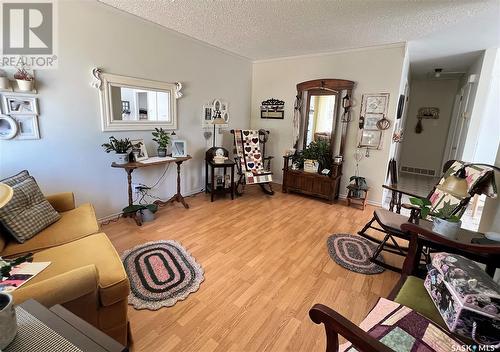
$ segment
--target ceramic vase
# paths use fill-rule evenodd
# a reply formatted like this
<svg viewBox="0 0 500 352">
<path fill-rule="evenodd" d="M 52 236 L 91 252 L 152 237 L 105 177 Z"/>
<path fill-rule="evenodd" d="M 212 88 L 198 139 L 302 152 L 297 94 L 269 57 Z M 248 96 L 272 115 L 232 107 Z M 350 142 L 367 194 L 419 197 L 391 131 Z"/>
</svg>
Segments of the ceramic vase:
<svg viewBox="0 0 500 352">
<path fill-rule="evenodd" d="M 453 222 L 442 219 L 435 217 L 433 221 L 433 226 L 432 230 L 437 233 L 445 237 L 453 240 L 457 238 L 457 235 L 462 223 L 461 221 L 455 222 Z"/>
<path fill-rule="evenodd" d="M 10 82 L 8 78 L 6 77 L 0 77 L 0 90 L 10 90 Z"/>
<path fill-rule="evenodd" d="M 34 86 L 34 82 L 33 80 L 29 81 L 23 80 L 16 80 L 18 85 L 19 91 L 32 91 Z"/>
<path fill-rule="evenodd" d="M 128 163 L 128 153 L 116 153 L 117 158 L 116 163 L 119 164 L 124 164 Z"/>
<path fill-rule="evenodd" d="M 166 157 L 167 153 L 167 149 L 165 148 L 158 148 L 158 157 Z"/>
<path fill-rule="evenodd" d="M 0 350 L 4 350 L 14 339 L 17 333 L 17 321 L 13 303 L 13 299 L 11 295 L 4 293 L 0 293 Z"/>
</svg>

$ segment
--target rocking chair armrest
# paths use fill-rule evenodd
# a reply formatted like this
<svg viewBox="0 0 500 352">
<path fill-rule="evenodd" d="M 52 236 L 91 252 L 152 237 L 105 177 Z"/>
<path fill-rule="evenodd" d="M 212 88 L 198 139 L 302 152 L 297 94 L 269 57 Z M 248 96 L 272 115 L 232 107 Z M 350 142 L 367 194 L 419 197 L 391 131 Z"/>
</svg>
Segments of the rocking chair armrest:
<svg viewBox="0 0 500 352">
<path fill-rule="evenodd" d="M 274 156 L 266 156 L 268 157 L 264 157 L 263 160 L 270 160 L 274 158 Z"/>
<path fill-rule="evenodd" d="M 390 190 L 394 192 L 396 192 L 407 195 L 412 197 L 419 198 L 427 198 L 425 197 L 408 192 L 397 188 L 396 186 L 388 185 L 382 185 L 383 188 Z"/>
<path fill-rule="evenodd" d="M 316 304 L 309 310 L 309 315 L 312 321 L 317 324 L 324 323 L 327 340 L 327 346 L 326 351 L 329 352 L 338 351 L 339 342 L 338 335 L 339 334 L 348 340 L 358 351 L 365 352 L 393 352 L 393 350 L 386 346 L 363 330 L 355 324 L 327 306 L 320 304 Z"/>
<path fill-rule="evenodd" d="M 403 203 L 402 202 L 401 207 L 409 210 L 419 210 L 421 209 L 417 206 L 412 204 L 405 203 Z"/>
</svg>

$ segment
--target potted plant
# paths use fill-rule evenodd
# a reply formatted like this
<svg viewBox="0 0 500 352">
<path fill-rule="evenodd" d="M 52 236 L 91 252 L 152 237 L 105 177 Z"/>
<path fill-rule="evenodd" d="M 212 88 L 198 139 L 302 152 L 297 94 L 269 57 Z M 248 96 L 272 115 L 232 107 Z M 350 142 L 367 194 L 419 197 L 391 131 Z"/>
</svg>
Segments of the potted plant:
<svg viewBox="0 0 500 352">
<path fill-rule="evenodd" d="M 0 70 L 0 90 L 10 90 L 10 82 L 5 71 L 4 70 Z"/>
<path fill-rule="evenodd" d="M 420 216 L 423 220 L 428 216 L 433 216 L 433 224 L 432 231 L 436 232 L 445 237 L 452 239 L 456 239 L 458 231 L 460 228 L 462 223 L 459 217 L 453 214 L 453 211 L 455 207 L 445 202 L 444 206 L 436 212 L 431 212 L 431 203 L 428 199 L 411 197 L 409 199 L 411 203 L 420 209 Z"/>
<path fill-rule="evenodd" d="M 112 151 L 116 152 L 117 158 L 116 164 L 126 164 L 128 161 L 128 151 L 132 148 L 132 144 L 128 138 L 122 139 L 116 139 L 113 135 L 109 139 L 109 143 L 102 144 L 102 146 L 108 154 Z"/>
<path fill-rule="evenodd" d="M 32 91 L 34 87 L 34 79 L 33 75 L 28 72 L 23 65 L 22 67 L 18 68 L 16 74 L 15 72 L 14 77 L 16 80 L 20 91 Z"/>
<path fill-rule="evenodd" d="M 152 140 L 156 142 L 158 145 L 158 156 L 161 157 L 166 157 L 167 153 L 167 147 L 170 141 L 170 136 L 167 131 L 163 130 L 163 128 L 155 128 L 155 130 L 152 134 L 154 138 Z"/>
<path fill-rule="evenodd" d="M 142 221 L 146 222 L 153 221 L 155 217 L 154 215 L 157 211 L 159 207 L 155 204 L 135 204 L 123 208 L 122 212 L 126 214 L 135 213 L 139 213 L 141 217 Z"/>
<path fill-rule="evenodd" d="M 293 164 L 297 165 L 299 169 L 304 167 L 304 161 L 308 159 L 311 160 L 317 160 L 319 163 L 319 167 L 318 172 L 320 172 L 324 169 L 331 169 L 333 158 L 331 148 L 329 142 L 322 140 L 311 142 L 303 151 L 296 152 L 292 158 Z"/>
</svg>

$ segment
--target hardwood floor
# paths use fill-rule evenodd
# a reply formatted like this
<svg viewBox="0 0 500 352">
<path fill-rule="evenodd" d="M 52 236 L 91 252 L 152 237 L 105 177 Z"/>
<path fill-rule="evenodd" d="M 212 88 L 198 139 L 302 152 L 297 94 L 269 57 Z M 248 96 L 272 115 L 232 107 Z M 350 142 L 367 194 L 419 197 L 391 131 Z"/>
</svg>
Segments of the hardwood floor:
<svg viewBox="0 0 500 352">
<path fill-rule="evenodd" d="M 367 206 L 365 211 L 345 206 L 344 201 L 331 205 L 318 200 L 279 191 L 272 197 L 266 196 L 257 187 L 248 187 L 245 195 L 234 200 L 218 198 L 212 203 L 204 193 L 186 199 L 191 208 L 186 210 L 178 204 L 160 209 L 155 221 L 138 228 L 130 218 L 102 226 L 119 252 L 148 241 L 170 239 L 178 241 L 192 254 L 205 270 L 205 279 L 199 290 L 174 306 L 156 311 L 136 310 L 128 306 L 135 351 L 325 351 L 324 327 L 316 325 L 309 319 L 308 312 L 314 303 L 324 303 L 358 323 L 375 303 L 379 296 L 387 296 L 400 275 L 387 271 L 378 275 L 362 275 L 347 270 L 337 265 L 327 254 L 326 240 L 331 233 L 356 233 L 371 217 L 373 207 Z"/>
</svg>

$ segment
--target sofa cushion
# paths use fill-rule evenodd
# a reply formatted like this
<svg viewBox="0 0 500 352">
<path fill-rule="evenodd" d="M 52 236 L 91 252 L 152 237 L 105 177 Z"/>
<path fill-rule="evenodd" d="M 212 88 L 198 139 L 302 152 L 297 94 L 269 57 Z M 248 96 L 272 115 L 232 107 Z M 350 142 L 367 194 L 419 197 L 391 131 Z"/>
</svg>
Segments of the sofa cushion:
<svg viewBox="0 0 500 352">
<path fill-rule="evenodd" d="M 421 314 L 442 327 L 446 328 L 446 325 L 443 320 L 433 301 L 430 297 L 424 285 L 424 280 L 413 276 L 409 276 L 399 291 L 394 301 L 398 303 L 406 306 Z"/>
<path fill-rule="evenodd" d="M 33 284 L 62 273 L 87 265 L 94 264 L 97 268 L 99 279 L 99 295 L 102 306 L 108 306 L 127 298 L 129 293 L 129 282 L 124 269 L 120 258 L 110 241 L 104 233 L 97 233 L 66 244 L 44 250 L 34 254 L 34 261 L 50 261 L 51 263 L 47 268 L 24 285 Z"/>
<path fill-rule="evenodd" d="M 7 244 L 3 252 L 0 252 L 3 257 L 19 255 L 31 252 L 35 252 L 73 241 L 98 232 L 99 228 L 92 205 L 87 203 L 67 212 L 60 213 L 61 217 L 60 220 L 43 230 L 36 236 L 22 244 L 12 241 Z"/>
<path fill-rule="evenodd" d="M 23 170 L 17 174 L 4 179 L 0 180 L 1 183 L 4 183 L 11 187 L 25 180 L 30 177 L 29 173 L 27 170 Z"/>
<path fill-rule="evenodd" d="M 60 218 L 60 216 L 45 198 L 39 188 L 34 178 L 30 176 L 24 180 L 12 186 L 13 191 L 13 198 L 2 208 L 0 208 L 0 221 L 9 234 L 13 236 L 19 243 L 23 243 Z"/>
</svg>

